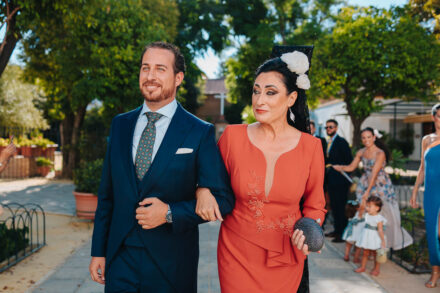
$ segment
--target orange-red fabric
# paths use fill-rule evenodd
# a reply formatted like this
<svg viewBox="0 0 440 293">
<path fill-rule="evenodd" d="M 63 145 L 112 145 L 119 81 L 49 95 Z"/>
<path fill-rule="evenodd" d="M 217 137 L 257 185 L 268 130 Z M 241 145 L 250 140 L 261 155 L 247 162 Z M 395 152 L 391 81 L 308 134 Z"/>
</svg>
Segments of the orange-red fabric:
<svg viewBox="0 0 440 293">
<path fill-rule="evenodd" d="M 293 149 L 280 155 L 275 166 L 273 183 L 267 198 L 265 194 L 266 160 L 262 151 L 252 144 L 247 135 L 247 125 L 233 125 L 227 127 L 219 141 L 219 147 L 231 180 L 231 184 L 236 197 L 236 203 L 233 212 L 224 219 L 219 236 L 218 251 L 219 276 L 222 293 L 257 292 L 296 292 L 302 276 L 305 255 L 291 244 L 290 240 L 295 222 L 303 216 L 323 221 L 325 214 L 325 202 L 323 190 L 324 170 L 324 161 L 321 140 L 303 132 L 297 146 Z M 303 211 L 300 210 L 300 199 L 304 198 Z"/>
</svg>

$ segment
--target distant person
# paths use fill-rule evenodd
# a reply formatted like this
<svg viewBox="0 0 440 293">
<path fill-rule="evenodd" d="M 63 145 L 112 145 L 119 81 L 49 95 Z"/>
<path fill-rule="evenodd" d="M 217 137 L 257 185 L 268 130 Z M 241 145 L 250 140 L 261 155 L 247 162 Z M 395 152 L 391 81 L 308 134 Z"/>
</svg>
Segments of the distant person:
<svg viewBox="0 0 440 293">
<path fill-rule="evenodd" d="M 0 156 L 0 173 L 6 168 L 11 158 L 13 157 L 17 150 L 16 147 L 12 141 L 6 148 L 1 151 Z"/>
<path fill-rule="evenodd" d="M 321 141 L 322 146 L 323 150 L 324 158 L 326 158 L 326 155 L 327 143 L 326 139 L 322 137 L 318 134 L 316 134 L 316 129 L 315 122 L 312 120 L 310 120 L 310 128 L 311 134 L 315 137 L 320 139 Z"/>
<path fill-rule="evenodd" d="M 112 122 L 99 192 L 92 242 L 92 258 L 89 268 L 93 280 L 105 285 L 105 293 L 124 292 L 197 293 L 197 272 L 199 253 L 199 224 L 205 221 L 196 214 L 196 187 L 205 187 L 210 189 L 216 200 L 214 211 L 219 218 L 232 211 L 234 199 L 225 166 L 216 144 L 214 127 L 190 114 L 176 101 L 177 90 L 183 81 L 185 69 L 185 60 L 179 49 L 170 43 L 155 42 L 146 46 L 141 56 L 139 71 L 139 87 L 145 101 L 138 108 L 115 117 Z"/>
<path fill-rule="evenodd" d="M 401 219 L 400 212 L 394 188 L 390 178 L 384 169 L 390 157 L 389 151 L 385 144 L 380 140 L 378 131 L 368 127 L 361 131 L 361 136 L 362 142 L 365 147 L 359 150 L 350 165 L 344 166 L 335 165 L 332 167 L 338 171 L 343 171 L 350 172 L 355 170 L 361 161 L 363 166 L 364 172 L 359 181 L 356 191 L 357 201 L 361 203 L 361 206 L 365 206 L 366 199 L 371 195 L 378 196 L 383 201 L 383 206 L 380 213 L 387 219 L 387 228 L 385 232 L 387 240 L 387 247 L 395 250 L 399 250 L 412 244 L 413 240 L 409 233 L 401 226 Z"/>
<path fill-rule="evenodd" d="M 335 238 L 331 242 L 345 242 L 342 238 L 342 234 L 347 224 L 347 218 L 345 214 L 345 206 L 347 201 L 350 182 L 339 172 L 332 168 L 327 168 L 326 177 L 326 185 L 330 200 L 330 206 L 334 221 L 334 231 L 326 234 L 326 236 Z M 346 140 L 337 134 L 338 128 L 338 122 L 333 119 L 329 119 L 326 123 L 325 127 L 328 138 L 326 151 L 327 157 L 326 164 L 337 165 L 348 165 L 353 159 L 350 147 Z"/>
<path fill-rule="evenodd" d="M 425 188 L 424 195 L 424 206 L 426 230 L 429 253 L 429 258 L 432 269 L 430 280 L 424 285 L 429 288 L 433 288 L 437 286 L 437 281 L 440 276 L 440 245 L 439 241 L 440 229 L 440 177 L 440 103 L 433 106 L 432 111 L 432 118 L 434 122 L 435 132 L 424 136 L 422 142 L 422 150 L 421 163 L 410 201 L 411 207 L 418 208 L 417 200 L 418 190 L 420 185 L 424 181 Z"/>
<path fill-rule="evenodd" d="M 364 212 L 366 212 L 365 217 L 365 223 L 359 238 L 356 242 L 356 247 L 364 249 L 360 267 L 355 270 L 355 272 L 360 273 L 365 272 L 367 262 L 369 255 L 376 256 L 376 251 L 379 249 L 385 250 L 386 246 L 386 242 L 384 232 L 387 221 L 380 213 L 383 204 L 381 199 L 378 197 L 373 195 L 366 198 L 366 204 L 360 208 L 359 212 L 361 217 Z M 380 263 L 376 261 L 376 257 L 374 259 L 374 267 L 370 274 L 374 276 L 378 276 L 380 272 Z"/>
</svg>

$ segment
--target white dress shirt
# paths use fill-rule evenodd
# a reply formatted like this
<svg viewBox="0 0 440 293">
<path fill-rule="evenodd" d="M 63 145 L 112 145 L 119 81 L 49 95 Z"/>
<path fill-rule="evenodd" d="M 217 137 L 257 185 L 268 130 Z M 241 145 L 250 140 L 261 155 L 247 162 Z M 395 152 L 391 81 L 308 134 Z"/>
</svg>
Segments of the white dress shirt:
<svg viewBox="0 0 440 293">
<path fill-rule="evenodd" d="M 158 150 L 162 142 L 171 121 L 171 120 L 175 113 L 177 108 L 177 103 L 175 99 L 172 102 L 163 107 L 155 112 L 159 113 L 163 115 L 155 124 L 156 128 L 156 135 L 154 144 L 153 148 L 152 159 L 152 163 Z M 144 129 L 148 123 L 148 119 L 145 113 L 151 111 L 144 101 L 142 109 L 137 121 L 133 137 L 132 150 L 133 163 L 135 164 L 136 154 L 138 145 Z"/>
</svg>

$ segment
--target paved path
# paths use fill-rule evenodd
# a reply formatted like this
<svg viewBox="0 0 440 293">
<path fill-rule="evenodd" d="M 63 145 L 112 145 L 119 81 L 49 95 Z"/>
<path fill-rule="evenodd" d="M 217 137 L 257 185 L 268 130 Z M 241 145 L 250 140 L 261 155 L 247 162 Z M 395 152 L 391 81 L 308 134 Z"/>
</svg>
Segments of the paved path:
<svg viewBox="0 0 440 293">
<path fill-rule="evenodd" d="M 347 292 L 366 293 L 385 293 L 386 291 L 370 278 L 364 275 L 354 273 L 353 268 L 350 264 L 343 261 L 339 253 L 331 244 L 327 244 L 321 254 L 313 254 L 310 258 L 309 264 L 310 268 L 310 292 L 317 293 L 343 293 Z M 88 272 L 88 264 L 90 260 L 89 254 L 90 250 L 90 243 L 82 247 L 60 267 L 34 290 L 31 292 L 36 293 L 42 292 L 47 293 L 103 293 L 103 287 L 91 281 Z M 217 270 L 216 257 L 216 248 L 219 225 L 216 223 L 209 223 L 200 226 L 200 255 L 198 285 L 198 292 L 203 293 L 220 293 Z"/>
<path fill-rule="evenodd" d="M 321 254 L 312 254 L 309 261 L 311 293 L 341 293 L 346 292 L 367 293 L 386 292 L 375 282 L 365 274 L 354 274 L 352 265 L 343 261 L 340 252 L 329 242 L 323 249 Z M 22 203 L 36 203 L 41 205 L 45 211 L 69 215 L 75 215 L 75 202 L 72 194 L 73 186 L 70 182 L 50 181 L 43 179 L 31 179 L 20 181 L 0 181 L 0 203 L 17 202 Z M 91 281 L 88 272 L 88 266 L 90 259 L 90 242 L 80 248 L 59 267 L 37 283 L 35 287 L 27 292 L 62 293 L 103 293 L 103 287 Z M 203 293 L 220 292 L 216 260 L 216 252 L 219 223 L 208 223 L 200 226 L 200 251 L 198 292 Z"/>
<path fill-rule="evenodd" d="M 72 183 L 64 181 L 51 181 L 46 179 L 34 178 L 35 179 L 8 181 L 2 181 L 0 184 L 0 203 L 5 204 L 12 202 L 16 202 L 21 204 L 34 203 L 42 206 L 43 210 L 47 212 L 68 215 L 75 215 L 75 199 L 72 193 L 74 186 Z"/>
</svg>

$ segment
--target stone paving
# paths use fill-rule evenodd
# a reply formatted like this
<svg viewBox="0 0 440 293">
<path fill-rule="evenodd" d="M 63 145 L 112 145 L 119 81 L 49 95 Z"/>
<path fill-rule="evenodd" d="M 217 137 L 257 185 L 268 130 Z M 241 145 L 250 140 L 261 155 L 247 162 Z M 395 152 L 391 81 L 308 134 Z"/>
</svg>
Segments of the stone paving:
<svg viewBox="0 0 440 293">
<path fill-rule="evenodd" d="M 13 202 L 22 204 L 33 203 L 40 205 L 45 212 L 68 215 L 75 215 L 75 199 L 72 193 L 75 186 L 68 181 L 51 181 L 46 179 L 36 178 L 26 180 L 6 181 L 0 183 L 0 203 L 5 204 Z"/>
<path fill-rule="evenodd" d="M 310 292 L 317 293 L 342 293 L 346 292 L 367 293 L 382 293 L 387 292 L 366 275 L 353 273 L 353 268 L 350 264 L 343 261 L 339 253 L 331 244 L 327 243 L 321 254 L 312 254 L 309 261 L 310 273 Z M 90 260 L 90 242 L 82 247 L 59 268 L 36 288 L 32 292 L 56 293 L 60 292 L 73 293 L 103 293 L 103 286 L 91 281 L 88 272 L 88 264 Z M 200 226 L 200 256 L 198 278 L 198 292 L 203 293 L 220 293 L 217 269 L 216 258 L 216 252 L 217 238 L 219 227 L 219 223 L 209 223 Z"/>
</svg>

